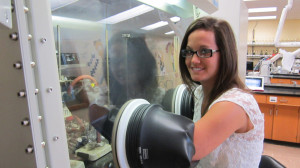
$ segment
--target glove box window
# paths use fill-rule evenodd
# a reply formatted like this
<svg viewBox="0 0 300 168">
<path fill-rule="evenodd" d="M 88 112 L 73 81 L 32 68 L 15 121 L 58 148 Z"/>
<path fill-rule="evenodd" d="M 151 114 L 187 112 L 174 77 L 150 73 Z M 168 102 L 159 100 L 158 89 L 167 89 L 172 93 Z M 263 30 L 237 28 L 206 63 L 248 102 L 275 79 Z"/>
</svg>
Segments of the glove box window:
<svg viewBox="0 0 300 168">
<path fill-rule="evenodd" d="M 176 7 L 172 10 L 164 10 L 156 8 L 135 0 L 76 0 L 65 3 L 59 0 L 51 0 L 52 17 L 54 36 L 56 44 L 56 53 L 61 90 L 61 94 L 63 102 L 66 129 L 70 158 L 72 167 L 79 165 L 104 167 L 113 164 L 112 148 L 108 139 L 97 131 L 91 123 L 106 113 L 113 117 L 129 99 L 144 99 L 150 103 L 164 106 L 164 99 L 168 90 L 175 89 L 177 85 L 181 83 L 178 64 L 179 37 L 174 34 L 168 35 L 164 33 L 177 30 L 174 22 L 170 22 L 164 26 L 148 31 L 141 28 L 154 23 L 167 20 L 178 15 L 173 11 L 180 8 Z M 116 23 L 109 22 L 105 19 L 120 13 L 141 6 L 148 6 L 147 12 L 124 20 Z M 181 16 L 181 21 L 190 22 L 194 19 L 190 13 L 193 9 L 190 4 L 190 9 L 186 8 L 186 14 Z M 177 19 L 176 24 L 181 24 Z"/>
</svg>

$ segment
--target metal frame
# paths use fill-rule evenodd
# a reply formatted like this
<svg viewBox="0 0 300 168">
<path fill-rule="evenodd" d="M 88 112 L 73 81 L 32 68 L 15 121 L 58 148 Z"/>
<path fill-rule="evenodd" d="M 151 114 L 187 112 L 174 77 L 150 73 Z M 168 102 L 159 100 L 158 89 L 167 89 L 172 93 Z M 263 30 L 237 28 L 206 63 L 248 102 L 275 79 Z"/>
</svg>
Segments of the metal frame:
<svg viewBox="0 0 300 168">
<path fill-rule="evenodd" d="M 57 61 L 55 49 L 54 36 L 52 24 L 52 19 L 49 1 L 33 0 L 11 0 L 12 6 L 12 28 L 8 27 L 0 27 L 0 37 L 1 44 L 5 44 L 0 47 L 1 51 L 1 73 L 4 78 L 0 81 L 2 97 L 1 102 L 1 110 L 4 114 L 1 119 L 1 132 L 4 131 L 4 143 L 1 142 L 1 155 L 1 159 L 6 159 L 0 161 L 0 167 L 34 167 L 43 168 L 58 167 L 69 168 L 70 164 L 63 112 L 59 81 Z M 4 144 L 13 144 L 13 147 Z"/>
<path fill-rule="evenodd" d="M 32 56 L 36 63 L 35 74 L 35 78 L 37 87 L 40 91 L 38 95 L 39 116 L 32 117 L 33 119 L 40 116 L 42 117 L 41 124 L 43 136 L 42 147 L 44 146 L 46 158 L 46 167 L 62 167 L 66 168 L 70 167 L 69 157 L 64 121 L 61 96 L 59 82 L 58 69 L 55 49 L 55 45 L 51 14 L 49 1 L 33 0 L 28 0 L 27 3 L 29 10 L 27 19 L 29 32 L 32 34 L 31 45 Z M 38 166 L 45 167 L 44 164 L 37 159 Z"/>
</svg>

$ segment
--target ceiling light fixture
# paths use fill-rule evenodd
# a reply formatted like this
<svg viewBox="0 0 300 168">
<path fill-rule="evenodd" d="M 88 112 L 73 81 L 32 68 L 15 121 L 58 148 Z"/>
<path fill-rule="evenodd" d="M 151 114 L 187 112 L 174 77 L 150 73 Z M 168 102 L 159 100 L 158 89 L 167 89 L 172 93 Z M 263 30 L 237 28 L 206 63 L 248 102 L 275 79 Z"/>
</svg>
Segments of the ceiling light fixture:
<svg viewBox="0 0 300 168">
<path fill-rule="evenodd" d="M 99 21 L 100 23 L 109 24 L 115 24 L 132 18 L 143 14 L 151 11 L 155 9 L 151 7 L 146 5 L 141 5 L 139 6 L 138 6 L 123 12 L 117 14 L 101 20 Z"/>
<path fill-rule="evenodd" d="M 265 20 L 272 19 L 276 19 L 276 16 L 256 16 L 254 17 L 248 17 L 248 20 Z"/>
<path fill-rule="evenodd" d="M 162 21 L 155 23 L 144 27 L 140 29 L 147 30 L 152 30 L 163 26 L 168 25 L 168 22 L 166 21 Z"/>
<path fill-rule="evenodd" d="M 169 35 L 176 33 L 173 31 L 168 32 L 164 33 L 164 34 Z"/>
<path fill-rule="evenodd" d="M 177 22 L 180 21 L 181 18 L 177 16 L 175 16 L 169 19 L 173 22 Z"/>
<path fill-rule="evenodd" d="M 272 12 L 277 11 L 277 7 L 267 7 L 265 8 L 250 8 L 248 9 L 248 13 L 252 13 L 265 12 Z"/>
</svg>

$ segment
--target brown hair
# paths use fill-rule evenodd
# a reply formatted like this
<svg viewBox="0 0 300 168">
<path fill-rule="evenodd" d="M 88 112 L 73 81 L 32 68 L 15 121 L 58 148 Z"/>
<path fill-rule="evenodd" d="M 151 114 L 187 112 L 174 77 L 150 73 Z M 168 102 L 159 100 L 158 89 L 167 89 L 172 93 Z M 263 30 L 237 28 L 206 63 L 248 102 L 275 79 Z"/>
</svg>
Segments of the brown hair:
<svg viewBox="0 0 300 168">
<path fill-rule="evenodd" d="M 240 79 L 238 75 L 238 54 L 234 34 L 231 27 L 229 23 L 223 20 L 206 16 L 208 17 L 203 17 L 198 19 L 191 23 L 186 32 L 182 42 L 180 50 L 186 49 L 188 38 L 190 34 L 196 30 L 201 29 L 214 32 L 215 36 L 215 40 L 219 50 L 220 50 L 220 61 L 218 74 L 216 84 L 215 82 L 214 87 L 209 96 L 208 104 L 204 109 L 204 115 L 208 109 L 209 105 L 223 93 L 228 90 L 234 87 L 238 87 L 239 88 L 244 89 L 245 85 Z M 195 84 L 201 84 L 200 82 L 194 81 L 192 79 L 185 63 L 185 58 L 180 55 L 179 59 L 179 63 L 181 75 L 183 81 L 188 87 L 193 95 Z"/>
</svg>

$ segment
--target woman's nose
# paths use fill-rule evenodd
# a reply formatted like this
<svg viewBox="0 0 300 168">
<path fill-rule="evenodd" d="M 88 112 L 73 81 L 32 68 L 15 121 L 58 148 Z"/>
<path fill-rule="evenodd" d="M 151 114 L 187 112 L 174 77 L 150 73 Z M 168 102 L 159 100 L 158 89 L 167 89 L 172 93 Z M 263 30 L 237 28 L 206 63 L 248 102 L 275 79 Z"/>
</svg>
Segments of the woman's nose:
<svg viewBox="0 0 300 168">
<path fill-rule="evenodd" d="M 192 56 L 191 61 L 193 63 L 200 63 L 200 59 L 195 52 Z"/>
</svg>

